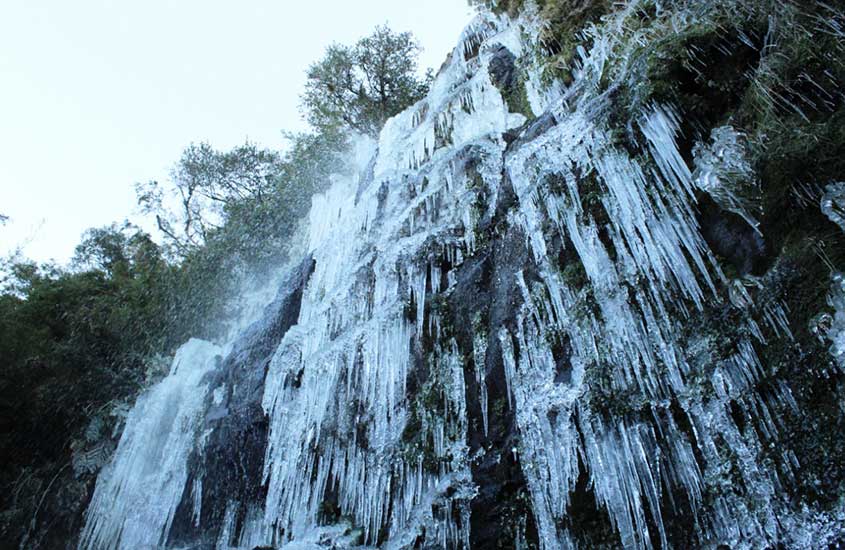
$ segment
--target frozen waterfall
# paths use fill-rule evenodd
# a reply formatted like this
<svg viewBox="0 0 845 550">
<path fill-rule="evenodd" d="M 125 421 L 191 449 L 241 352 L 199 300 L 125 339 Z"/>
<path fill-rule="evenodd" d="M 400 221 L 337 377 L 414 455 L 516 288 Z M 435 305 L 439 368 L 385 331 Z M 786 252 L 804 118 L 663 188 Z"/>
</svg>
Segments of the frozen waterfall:
<svg viewBox="0 0 845 550">
<path fill-rule="evenodd" d="M 424 100 L 387 122 L 377 144 L 361 137 L 349 171 L 313 200 L 308 223 L 312 270 L 295 279 L 297 293 L 223 349 L 193 339 L 178 352 L 170 375 L 137 401 L 111 464 L 100 475 L 80 545 L 82 549 L 318 547 L 470 548 L 472 530 L 489 529 L 510 547 L 523 548 L 532 536 L 543 550 L 578 547 L 572 502 L 586 506 L 625 549 L 669 548 L 683 517 L 704 546 L 714 541 L 748 548 L 823 528 L 808 509 L 795 512 L 780 494 L 802 459 L 786 447 L 774 454 L 782 414 L 800 414 L 788 382 L 768 373 L 759 352 L 770 342 L 790 342 L 793 330 L 779 299 L 755 300 L 754 279 L 725 273 L 700 230 L 696 204 L 704 192 L 759 234 L 758 190 L 739 131 L 722 125 L 695 145 L 692 163 L 681 154 L 682 115 L 671 104 L 641 104 L 629 131 L 640 139 L 637 152 L 621 144 L 608 107 L 614 84 L 603 73 L 611 56 L 625 57 L 627 44 L 611 30 L 635 10 L 633 1 L 578 50 L 577 71 L 569 86 L 545 80 L 536 62 L 541 25 L 529 9 L 517 20 L 483 13 L 467 28 Z M 206 444 L 242 433 L 240 421 L 252 431 L 227 467 L 240 478 L 221 483 Z M 498 70 L 511 58 L 532 113 L 511 112 Z M 695 324 L 714 303 L 730 311 L 731 341 L 721 342 Z M 842 354 L 841 283 L 832 297 L 837 307 L 835 353 Z M 830 193 L 823 206 L 835 222 L 842 223 L 841 196 Z M 271 321 L 282 312 L 291 319 L 281 330 Z M 671 23 L 680 29 L 694 23 L 680 16 Z M 498 525 L 478 527 L 484 516 Z"/>
<path fill-rule="evenodd" d="M 188 457 L 198 443 L 200 422 L 205 397 L 209 390 L 204 379 L 205 375 L 219 366 L 221 349 L 207 342 L 193 338 L 181 347 L 177 353 L 168 376 L 137 401 L 126 421 L 126 426 L 112 462 L 100 474 L 88 514 L 88 519 L 81 541 L 81 548 L 157 548 L 165 542 L 177 506 L 182 496 L 187 476 Z"/>
</svg>

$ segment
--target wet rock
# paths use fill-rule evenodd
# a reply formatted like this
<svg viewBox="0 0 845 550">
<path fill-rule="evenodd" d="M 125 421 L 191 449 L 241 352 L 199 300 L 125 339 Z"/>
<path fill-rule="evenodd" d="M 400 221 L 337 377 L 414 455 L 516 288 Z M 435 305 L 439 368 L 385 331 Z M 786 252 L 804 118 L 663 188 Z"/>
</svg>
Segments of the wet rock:
<svg viewBox="0 0 845 550">
<path fill-rule="evenodd" d="M 510 151 L 515 150 L 534 140 L 541 135 L 557 124 L 557 120 L 552 112 L 546 112 L 536 118 L 530 120 L 519 128 L 508 133 L 505 138 L 507 145 L 506 151 Z"/>
<path fill-rule="evenodd" d="M 500 46 L 495 52 L 488 66 L 488 70 L 491 80 L 499 89 L 503 91 L 511 89 L 515 82 L 515 57 L 505 46 Z"/>
<path fill-rule="evenodd" d="M 517 444 L 517 430 L 514 412 L 508 406 L 507 385 L 498 331 L 501 326 L 512 327 L 522 303 L 515 274 L 522 270 L 530 280 L 533 267 L 524 234 L 515 226 L 509 228 L 502 238 L 497 239 L 458 268 L 456 285 L 450 297 L 450 309 L 453 313 L 457 339 L 466 356 L 471 356 L 475 331 L 482 330 L 487 336 L 484 370 L 488 408 L 488 432 L 484 432 L 479 388 L 471 362 L 465 368 L 467 411 L 470 426 L 468 442 L 472 450 L 482 452 L 471 468 L 478 493 L 471 503 L 470 543 L 473 548 L 511 548 L 517 538 L 518 518 L 525 518 L 528 541 L 537 540 L 532 517 L 527 505 L 527 487 L 518 458 L 513 451 Z M 516 199 L 505 179 L 494 216 L 482 223 L 488 230 L 500 224 Z"/>
<path fill-rule="evenodd" d="M 206 539 L 215 537 L 222 524 L 228 502 L 236 499 L 241 505 L 244 514 L 248 505 L 263 499 L 265 493 L 261 475 L 267 439 L 268 422 L 262 407 L 262 400 L 266 371 L 273 354 L 287 331 L 298 319 L 303 291 L 315 267 L 314 259 L 308 256 L 281 286 L 276 298 L 265 310 L 262 318 L 249 327 L 208 382 L 211 389 L 217 388 L 225 395 L 211 398 L 203 432 L 209 433 L 202 457 L 192 456 L 189 480 L 175 517 L 170 537 L 171 543 L 185 543 L 201 535 Z M 197 479 L 202 483 L 202 506 L 198 526 L 193 514 L 193 500 L 192 489 Z"/>
<path fill-rule="evenodd" d="M 765 271 L 769 252 L 767 244 L 761 235 L 740 216 L 722 209 L 711 199 L 707 196 L 702 196 L 699 205 L 700 209 L 699 220 L 703 237 L 713 251 L 727 260 L 740 276 L 748 274 L 759 274 Z"/>
</svg>

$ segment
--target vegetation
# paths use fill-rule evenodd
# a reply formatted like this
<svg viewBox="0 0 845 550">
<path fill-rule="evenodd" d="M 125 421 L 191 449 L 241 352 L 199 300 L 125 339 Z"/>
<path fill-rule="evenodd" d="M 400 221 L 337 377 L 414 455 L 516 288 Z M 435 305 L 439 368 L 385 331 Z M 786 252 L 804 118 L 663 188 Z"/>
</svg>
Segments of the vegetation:
<svg viewBox="0 0 845 550">
<path fill-rule="evenodd" d="M 528 99 L 527 92 L 524 80 L 520 79 L 516 79 L 512 86 L 503 90 L 503 98 L 508 108 L 509 112 L 523 114 L 526 118 L 530 119 L 534 116 Z"/>
<path fill-rule="evenodd" d="M 20 259 L 5 262 L 5 291 L 0 297 L 0 356 L 3 362 L 0 374 L 0 420 L 4 437 L 0 439 L 0 460 L 4 493 L 0 530 L 15 530 L 39 519 L 34 512 L 48 490 L 50 480 L 62 474 L 64 479 L 54 487 L 55 498 L 62 499 L 77 490 L 69 464 L 72 447 L 90 421 L 108 403 L 116 403 L 131 398 L 154 374 L 155 352 L 171 348 L 185 333 L 173 329 L 176 325 L 168 311 L 179 270 L 163 260 L 160 248 L 147 235 L 131 227 L 112 227 L 89 231 L 68 270 L 49 265 L 42 266 Z M 54 514 L 71 514 L 81 503 L 72 498 L 64 509 L 51 498 L 42 508 L 41 519 Z"/>
<path fill-rule="evenodd" d="M 427 89 L 426 81 L 416 76 L 418 47 L 412 35 L 380 27 L 353 47 L 334 45 L 308 72 L 308 86 L 302 99 L 303 115 L 313 126 L 310 132 L 284 134 L 289 146 L 283 153 L 246 143 L 229 151 L 218 151 L 207 143 L 189 144 L 172 171 L 170 182 L 150 182 L 136 186 L 141 211 L 156 221 L 161 243 L 129 222 L 88 230 L 69 265 L 38 264 L 16 254 L 0 261 L 0 421 L 4 435 L 0 440 L 1 489 L 0 535 L 10 541 L 24 536 L 27 547 L 49 546 L 66 542 L 61 538 L 77 531 L 82 506 L 94 484 L 91 472 L 75 472 L 71 465 L 74 450 L 84 446 L 93 419 L 106 427 L 98 431 L 107 439 L 119 417 L 110 414 L 119 403 L 130 403 L 141 390 L 166 373 L 169 355 L 189 337 L 220 339 L 234 304 L 226 296 L 248 276 L 257 276 L 287 260 L 297 227 L 310 208 L 312 194 L 327 189 L 331 174 L 345 169 L 343 159 L 351 133 L 377 134 L 386 119 L 416 101 Z M 63 524 L 66 531 L 44 527 Z M 0 228 L 8 219 L 0 214 Z M 29 540 L 27 532 L 42 538 Z"/>
<path fill-rule="evenodd" d="M 39 265 L 17 256 L 4 260 L 0 285 L 0 422 L 7 437 L 0 439 L 0 485 L 4 492 L 0 530 L 37 518 L 42 498 L 59 475 L 64 492 L 73 487 L 69 456 L 91 420 L 120 401 L 130 402 L 141 389 L 163 374 L 161 359 L 189 337 L 219 338 L 228 309 L 227 292 L 248 274 L 260 273 L 288 258 L 293 236 L 313 194 L 326 188 L 331 173 L 344 169 L 342 156 L 351 133 L 376 135 L 387 119 L 421 98 L 429 83 L 417 73 L 418 46 L 411 35 L 382 27 L 353 46 L 333 45 L 309 69 L 301 107 L 312 132 L 288 135 L 289 147 L 284 153 L 247 144 L 222 152 L 203 142 L 187 147 L 166 184 L 151 182 L 138 186 L 139 204 L 156 221 L 162 244 L 129 223 L 88 230 L 69 267 Z M 785 416 L 784 437 L 801 452 L 803 467 L 795 489 L 827 504 L 845 491 L 845 480 L 835 462 L 840 453 L 818 454 L 817 448 L 843 450 L 841 407 L 827 386 L 845 381 L 824 362 L 826 347 L 806 330 L 811 318 L 827 308 L 830 269 L 845 267 L 845 237 L 818 210 L 819 189 L 845 172 L 845 56 L 840 33 L 845 21 L 820 5 L 754 0 L 735 13 L 725 12 L 723 3 L 700 3 L 706 13 L 683 26 L 645 0 L 622 21 L 614 47 L 627 53 L 611 56 L 598 81 L 612 107 L 605 123 L 619 134 L 619 144 L 636 155 L 645 146 L 636 124 L 644 109 L 655 103 L 670 104 L 683 116 L 679 147 L 691 163 L 693 143 L 707 139 L 714 127 L 730 124 L 749 138 L 749 158 L 762 185 L 761 220 L 768 250 L 755 276 L 765 278 L 764 290 L 751 289 L 756 303 L 783 302 L 797 341 L 769 345 L 763 352 L 767 375 L 792 380 L 796 398 L 808 418 Z M 542 38 L 547 75 L 568 83 L 577 45 L 589 40 L 582 31 L 618 5 L 608 0 L 538 0 L 540 15 L 548 21 Z M 436 470 L 447 457 L 437 456 L 424 428 L 429 418 L 445 411 L 444 374 L 431 365 L 432 379 L 420 382 L 402 441 L 409 455 L 422 456 L 427 469 Z M 651 407 L 640 394 L 613 390 L 606 364 L 594 363 L 586 368 L 596 390 L 586 397 L 594 411 L 616 417 L 641 415 Z M 725 356 L 735 351 L 737 314 L 728 300 L 712 304 L 687 327 L 688 339 L 702 335 L 720 343 Z M 580 295 L 572 315 L 584 319 L 600 316 L 583 264 L 563 252 L 557 260 L 564 281 Z M 607 223 L 597 180 L 588 173 L 578 182 L 585 212 L 601 227 Z M 531 114 L 522 80 L 504 94 L 511 111 Z M 519 13 L 523 0 L 472 0 L 500 12 Z M 445 332 L 450 330 L 445 304 L 432 300 L 429 310 L 443 313 Z M 505 398 L 491 400 L 493 417 L 503 417 Z M 740 277 L 729 258 L 720 258 L 724 272 Z M 702 218 L 702 227 L 722 220 L 716 206 L 713 218 Z M 556 357 L 565 355 L 563 340 L 554 339 Z M 82 476 L 81 505 L 92 478 Z M 595 540 L 602 540 L 604 526 L 595 526 Z M 479 178 L 477 212 L 483 212 Z M 416 307 L 411 302 L 405 312 L 412 319 Z M 57 515 L 73 508 L 56 506 Z"/>
<path fill-rule="evenodd" d="M 272 199 L 276 177 L 280 169 L 281 157 L 276 151 L 262 150 L 248 143 L 225 153 L 217 152 L 208 143 L 192 144 L 185 149 L 179 162 L 172 172 L 173 189 L 178 196 L 179 208 L 175 213 L 163 206 L 164 192 L 161 186 L 155 181 L 138 186 L 139 200 L 144 212 L 155 216 L 158 228 L 179 255 L 185 255 L 191 248 L 203 245 L 213 231 L 219 230 L 228 210 L 242 202 L 248 202 L 260 207 Z"/>
<path fill-rule="evenodd" d="M 377 135 L 387 119 L 397 114 L 423 97 L 427 91 L 431 75 L 430 70 L 425 80 L 417 77 L 417 58 L 420 48 L 410 33 L 396 33 L 383 26 L 378 28 L 369 36 L 361 39 L 352 47 L 335 44 L 329 47 L 323 59 L 311 65 L 307 74 L 306 91 L 302 99 L 309 123 L 320 131 L 330 131 L 341 125 L 362 134 Z"/>
</svg>

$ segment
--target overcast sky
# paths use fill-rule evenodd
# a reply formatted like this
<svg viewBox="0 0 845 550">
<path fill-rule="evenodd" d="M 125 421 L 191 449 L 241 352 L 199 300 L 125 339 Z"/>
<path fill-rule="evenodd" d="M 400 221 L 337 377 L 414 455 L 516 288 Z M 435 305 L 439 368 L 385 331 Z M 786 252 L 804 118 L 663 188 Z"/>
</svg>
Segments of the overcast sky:
<svg viewBox="0 0 845 550">
<path fill-rule="evenodd" d="M 5 3 L 0 9 L 0 213 L 12 218 L 0 231 L 0 255 L 22 244 L 25 255 L 35 259 L 67 261 L 85 229 L 135 217 L 134 182 L 165 178 L 184 147 L 192 141 L 208 141 L 217 148 L 229 148 L 247 139 L 267 147 L 282 147 L 281 129 L 303 129 L 297 107 L 307 65 L 318 59 L 330 42 L 351 43 L 386 21 L 396 31 L 412 30 L 424 48 L 420 65 L 438 68 L 472 14 L 465 0 L 303 0 L 147 0 L 143 1 L 41 0 Z"/>
</svg>

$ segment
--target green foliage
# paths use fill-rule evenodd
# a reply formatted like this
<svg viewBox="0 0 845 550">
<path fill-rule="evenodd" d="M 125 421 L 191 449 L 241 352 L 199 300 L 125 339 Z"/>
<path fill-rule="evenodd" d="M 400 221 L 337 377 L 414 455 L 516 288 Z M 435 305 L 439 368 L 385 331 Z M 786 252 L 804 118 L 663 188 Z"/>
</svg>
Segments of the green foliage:
<svg viewBox="0 0 845 550">
<path fill-rule="evenodd" d="M 417 60 L 420 48 L 411 33 L 395 33 L 385 26 L 376 28 L 372 34 L 360 40 L 352 47 L 334 44 L 327 49 L 324 58 L 311 65 L 307 73 L 306 91 L 302 97 L 302 106 L 309 124 L 320 131 L 349 130 L 369 135 L 377 135 L 388 118 L 397 114 L 423 97 L 427 91 L 430 77 L 421 80 L 417 75 Z"/>
<path fill-rule="evenodd" d="M 518 77 L 512 86 L 504 91 L 503 97 L 508 107 L 509 112 L 522 114 L 529 119 L 533 118 L 534 116 L 528 97 L 524 79 Z"/>
<path fill-rule="evenodd" d="M 272 199 L 276 179 L 280 170 L 281 157 L 277 152 L 261 149 L 253 144 L 247 143 L 227 152 L 217 151 L 206 143 L 188 145 L 171 174 L 172 184 L 169 189 L 154 181 L 137 186 L 138 200 L 143 212 L 155 216 L 158 227 L 165 237 L 176 256 L 184 256 L 193 248 L 203 245 L 215 231 L 219 231 L 226 221 L 227 211 L 239 202 L 249 201 L 259 206 Z M 179 206 L 175 209 L 168 207 L 173 201 Z"/>
<path fill-rule="evenodd" d="M 136 187 L 141 211 L 155 219 L 164 243 L 158 246 L 149 235 L 128 223 L 87 230 L 69 267 L 39 265 L 16 254 L 0 261 L 0 422 L 8 436 L 0 441 L 3 471 L 0 487 L 10 489 L 18 472 L 26 468 L 46 477 L 68 460 L 71 439 L 83 429 L 92 414 L 116 400 L 130 400 L 149 383 L 161 360 L 191 336 L 214 339 L 223 333 L 231 291 L 250 274 L 257 274 L 286 261 L 297 229 L 310 207 L 312 194 L 326 190 L 333 174 L 346 169 L 343 159 L 350 130 L 376 132 L 387 118 L 419 98 L 427 84 L 414 76 L 418 47 L 409 33 L 396 34 L 382 27 L 350 49 L 337 49 L 309 72 L 310 91 L 319 90 L 319 70 L 336 70 L 339 52 L 354 56 L 350 70 L 357 83 L 355 105 L 337 104 L 352 109 L 352 124 L 337 123 L 330 109 L 308 113 L 316 131 L 284 134 L 289 143 L 285 152 L 268 150 L 249 143 L 221 152 L 205 142 L 187 146 L 166 183 L 150 182 Z"/>
<path fill-rule="evenodd" d="M 0 441 L 5 473 L 10 466 L 54 459 L 65 451 L 66 437 L 85 423 L 86 412 L 134 392 L 143 380 L 146 359 L 156 350 L 173 346 L 182 335 L 169 330 L 166 287 L 174 269 L 164 262 L 159 249 L 147 235 L 130 227 L 90 230 L 78 249 L 73 269 L 62 269 L 25 262 L 14 262 L 7 266 L 6 292 L 0 296 L 0 354 L 3 358 L 3 368 L 0 372 L 0 417 L 11 436 Z"/>
<path fill-rule="evenodd" d="M 469 5 L 474 6 L 482 6 L 493 11 L 495 13 L 506 13 L 511 16 L 517 16 L 523 5 L 525 0 L 468 0 Z"/>
<path fill-rule="evenodd" d="M 613 6 L 610 0 L 546 0 L 539 3 L 541 7 L 540 15 L 547 23 L 541 33 L 540 39 L 548 54 L 544 72 L 547 77 L 557 78 L 566 84 L 570 84 L 572 80 L 571 70 L 575 59 L 578 45 L 584 42 L 581 31 L 591 23 L 597 23 L 600 17 L 610 11 Z"/>
<path fill-rule="evenodd" d="M 257 274 L 285 262 L 296 228 L 309 210 L 312 194 L 325 190 L 331 175 L 345 168 L 340 156 L 346 148 L 346 140 L 340 133 L 320 133 L 288 133 L 289 149 L 284 153 L 258 149 L 254 144 L 246 144 L 227 152 L 217 151 L 207 144 L 192 145 L 187 148 L 174 171 L 172 184 L 169 188 L 154 182 L 138 187 L 138 199 L 144 211 L 154 216 L 165 239 L 165 256 L 177 267 L 169 284 L 169 314 L 181 321 L 191 335 L 212 338 L 222 329 L 222 323 L 207 320 L 227 318 L 225 297 L 249 274 Z"/>
<path fill-rule="evenodd" d="M 344 168 L 339 158 L 346 141 L 338 134 L 290 134 L 290 148 L 284 153 L 263 150 L 248 144 L 223 153 L 203 144 L 187 148 L 175 170 L 171 189 L 153 183 L 140 189 L 142 205 L 159 220 L 165 245 L 157 245 L 148 234 L 127 223 L 87 230 L 69 266 L 39 265 L 16 254 L 0 261 L 0 424 L 7 437 L 0 439 L 0 485 L 6 496 L 21 493 L 19 472 L 29 472 L 22 481 L 43 491 L 56 472 L 68 464 L 73 438 L 79 439 L 91 417 L 117 401 L 130 401 L 159 375 L 162 359 L 191 336 L 214 339 L 222 335 L 232 288 L 249 275 L 284 261 L 297 225 L 309 209 L 311 195 L 326 188 L 330 174 Z M 9 496 L 0 507 L 29 518 L 40 499 L 17 500 Z M 72 469 L 64 468 L 67 478 L 53 488 L 57 493 L 72 485 Z M 5 515 L 0 518 L 0 529 L 16 528 Z M 168 193 L 177 198 L 175 210 L 169 210 Z M 73 515 L 67 506 L 61 512 Z"/>
<path fill-rule="evenodd" d="M 188 145 L 165 183 L 151 182 L 136 186 L 141 212 L 155 219 L 163 244 L 129 223 L 87 230 L 69 266 L 39 265 L 16 254 L 0 260 L 0 426 L 7 437 L 0 438 L 0 511 L 0 533 L 26 529 L 18 518 L 35 521 L 35 508 L 41 506 L 41 493 L 19 500 L 19 494 L 44 490 L 56 495 L 80 490 L 74 506 L 60 505 L 50 520 L 51 525 L 80 519 L 73 515 L 91 486 L 91 476 L 74 482 L 69 464 L 72 440 L 79 439 L 92 416 L 103 416 L 114 402 L 131 401 L 161 373 L 161 364 L 190 336 L 214 340 L 223 335 L 235 304 L 229 297 L 249 277 L 263 273 L 286 262 L 302 221 L 310 209 L 312 196 L 327 189 L 333 175 L 349 169 L 344 160 L 351 131 L 376 134 L 386 120 L 423 96 L 429 81 L 416 77 L 417 43 L 409 33 L 395 33 L 383 26 L 351 48 L 332 46 L 323 60 L 311 66 L 303 102 L 312 132 L 283 133 L 289 144 L 284 152 L 261 148 L 249 142 L 228 151 L 215 150 L 208 142 Z M 0 227 L 9 218 L 0 214 Z M 64 477 L 50 489 L 60 473 Z"/>
<path fill-rule="evenodd" d="M 547 36 L 563 36 L 562 27 L 567 27 L 570 31 L 576 30 L 586 22 L 606 12 L 610 7 L 612 3 L 607 0 L 537 0 L 536 4 L 542 18 L 550 23 Z M 506 13 L 512 17 L 518 16 L 525 5 L 525 0 L 469 0 L 469 4 L 475 6 L 483 6 L 497 13 Z"/>
</svg>

